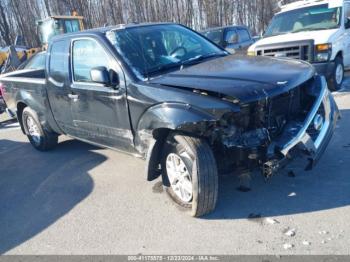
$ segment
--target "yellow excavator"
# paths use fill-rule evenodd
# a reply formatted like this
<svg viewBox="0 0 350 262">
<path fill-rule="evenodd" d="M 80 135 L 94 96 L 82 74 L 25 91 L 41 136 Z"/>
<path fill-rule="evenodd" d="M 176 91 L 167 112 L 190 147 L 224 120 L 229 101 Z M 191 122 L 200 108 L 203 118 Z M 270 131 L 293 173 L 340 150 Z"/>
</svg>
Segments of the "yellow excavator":
<svg viewBox="0 0 350 262">
<path fill-rule="evenodd" d="M 72 16 L 51 16 L 46 18 L 42 20 L 37 21 L 37 33 L 39 37 L 41 43 L 41 47 L 33 48 L 28 48 L 17 43 L 17 39 L 15 45 L 13 45 L 0 49 L 0 73 L 10 72 L 16 70 L 19 65 L 25 61 L 38 52 L 46 50 L 50 40 L 53 36 L 62 34 L 84 30 L 84 16 L 78 16 L 76 12 L 73 12 Z"/>
</svg>

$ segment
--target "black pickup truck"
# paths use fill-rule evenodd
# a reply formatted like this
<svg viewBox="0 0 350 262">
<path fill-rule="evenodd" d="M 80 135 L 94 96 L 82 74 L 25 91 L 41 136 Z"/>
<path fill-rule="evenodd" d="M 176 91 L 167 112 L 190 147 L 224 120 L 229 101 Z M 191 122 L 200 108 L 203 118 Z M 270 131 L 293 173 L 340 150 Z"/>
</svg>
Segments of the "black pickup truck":
<svg viewBox="0 0 350 262">
<path fill-rule="evenodd" d="M 176 202 L 189 210 L 192 216 L 202 216 L 214 210 L 218 193 L 218 174 L 231 172 L 240 173 L 261 169 L 264 176 L 271 177 L 290 160 L 298 156 L 306 156 L 305 168 L 312 168 L 319 159 L 331 139 L 339 113 L 335 101 L 329 92 L 324 78 L 316 74 L 314 68 L 306 62 L 278 58 L 231 56 L 226 51 L 190 29 L 178 24 L 163 23 L 159 24 L 137 24 L 114 26 L 54 37 L 48 48 L 45 70 L 22 70 L 10 73 L 1 77 L 5 99 L 10 110 L 16 113 L 23 132 L 36 149 L 44 151 L 53 148 L 58 143 L 58 136 L 63 134 L 95 145 L 121 150 L 146 159 L 146 174 L 148 181 L 162 176 L 165 189 Z"/>
</svg>

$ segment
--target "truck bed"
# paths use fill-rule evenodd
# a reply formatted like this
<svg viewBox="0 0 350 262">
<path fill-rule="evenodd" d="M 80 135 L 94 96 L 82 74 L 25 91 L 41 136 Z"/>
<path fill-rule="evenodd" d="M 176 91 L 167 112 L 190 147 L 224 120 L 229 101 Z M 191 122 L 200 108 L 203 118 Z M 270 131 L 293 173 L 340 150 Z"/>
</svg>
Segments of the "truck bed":
<svg viewBox="0 0 350 262">
<path fill-rule="evenodd" d="M 46 85 L 45 72 L 44 70 L 21 70 L 9 73 L 0 76 L 0 83 L 3 85 L 4 93 L 3 95 L 6 102 L 7 106 L 11 111 L 15 113 L 19 102 L 26 102 L 26 100 L 37 101 L 36 106 L 41 109 L 43 109 L 47 103 L 47 97 L 45 85 Z"/>
</svg>

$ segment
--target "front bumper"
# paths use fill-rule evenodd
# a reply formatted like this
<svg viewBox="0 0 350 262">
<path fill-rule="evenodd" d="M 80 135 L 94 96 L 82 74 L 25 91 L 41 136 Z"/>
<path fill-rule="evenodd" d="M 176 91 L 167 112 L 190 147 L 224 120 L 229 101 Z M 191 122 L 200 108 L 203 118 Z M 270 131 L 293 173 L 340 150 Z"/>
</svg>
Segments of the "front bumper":
<svg viewBox="0 0 350 262">
<path fill-rule="evenodd" d="M 334 61 L 330 61 L 328 62 L 316 63 L 312 63 L 312 64 L 315 68 L 317 73 L 324 76 L 328 79 L 332 74 L 334 70 L 335 65 Z"/>
<path fill-rule="evenodd" d="M 301 152 L 309 161 L 306 170 L 312 169 L 317 163 L 323 154 L 331 139 L 335 129 L 338 118 L 339 120 L 340 114 L 338 108 L 332 94 L 328 91 L 328 87 L 325 78 L 321 76 L 320 81 L 321 89 L 319 94 L 306 118 L 304 122 L 291 122 L 287 125 L 283 134 L 269 146 L 268 153 L 272 156 L 280 155 L 278 158 L 274 157 L 270 158 L 271 160 L 264 164 L 263 172 L 266 177 L 273 175 L 277 170 L 285 165 L 298 154 L 299 156 Z M 315 124 L 315 119 L 321 115 L 323 120 L 318 126 L 317 134 L 310 134 L 310 128 L 313 128 Z"/>
</svg>

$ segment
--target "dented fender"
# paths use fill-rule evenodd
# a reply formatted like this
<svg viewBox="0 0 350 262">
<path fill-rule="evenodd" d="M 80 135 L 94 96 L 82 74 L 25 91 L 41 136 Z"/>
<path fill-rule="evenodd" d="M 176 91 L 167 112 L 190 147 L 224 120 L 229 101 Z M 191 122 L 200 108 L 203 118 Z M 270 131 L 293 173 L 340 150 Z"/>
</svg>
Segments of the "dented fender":
<svg viewBox="0 0 350 262">
<path fill-rule="evenodd" d="M 205 132 L 205 128 L 208 123 L 215 122 L 218 120 L 212 115 L 188 104 L 176 103 L 162 103 L 150 108 L 143 114 L 138 123 L 135 134 L 135 145 L 139 152 L 143 153 L 147 152 L 148 146 L 151 140 L 155 139 L 156 133 L 155 135 L 156 130 L 167 129 L 177 131 L 188 132 L 200 135 L 201 132 Z"/>
</svg>

